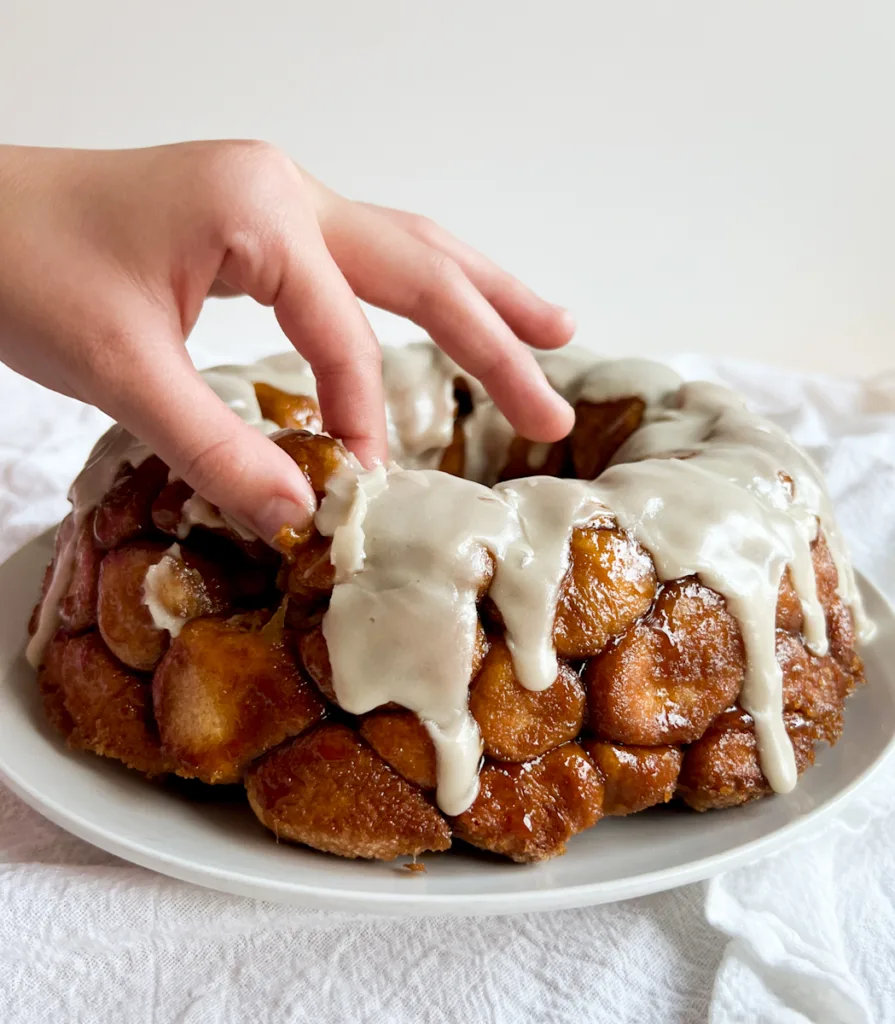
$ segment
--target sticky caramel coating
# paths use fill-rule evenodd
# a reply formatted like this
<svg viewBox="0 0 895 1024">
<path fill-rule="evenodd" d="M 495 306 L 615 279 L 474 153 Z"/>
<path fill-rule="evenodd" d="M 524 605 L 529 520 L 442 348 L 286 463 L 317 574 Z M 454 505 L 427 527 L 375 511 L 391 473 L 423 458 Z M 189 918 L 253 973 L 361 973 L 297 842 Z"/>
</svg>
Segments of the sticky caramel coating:
<svg viewBox="0 0 895 1024">
<path fill-rule="evenodd" d="M 464 476 L 465 462 L 465 435 L 462 422 L 458 419 L 454 425 L 451 443 L 445 449 L 438 467 L 440 471 L 459 477 Z"/>
<path fill-rule="evenodd" d="M 651 746 L 694 742 L 718 714 L 734 702 L 744 680 L 745 656 L 737 622 L 727 610 L 723 598 L 691 578 L 665 585 L 648 617 L 630 628 L 614 645 L 588 663 L 583 676 L 588 696 L 590 730 L 599 738 L 625 744 Z"/>
<path fill-rule="evenodd" d="M 168 648 L 169 634 L 156 626 L 144 601 L 144 583 L 147 570 L 165 556 L 169 545 L 145 541 L 132 543 L 106 554 L 99 569 L 98 621 L 101 634 L 112 653 L 128 666 L 141 671 L 151 671 Z M 173 566 L 173 571 L 165 581 L 165 590 L 161 597 L 163 604 L 174 614 L 187 619 L 225 611 L 232 607 L 229 588 L 218 568 L 183 548 L 185 564 Z"/>
<path fill-rule="evenodd" d="M 335 570 L 330 559 L 331 540 L 315 534 L 307 544 L 294 552 L 288 562 L 284 563 L 280 585 L 290 594 L 301 597 L 307 597 L 326 594 L 332 590 L 335 582 Z"/>
<path fill-rule="evenodd" d="M 69 746 L 121 761 L 129 767 L 148 775 L 169 773 L 173 767 L 163 752 L 152 720 L 150 686 L 139 676 L 129 672 L 113 657 L 95 631 L 75 637 L 58 634 L 50 646 L 39 674 L 39 683 L 51 721 L 67 735 Z"/>
<path fill-rule="evenodd" d="M 582 745 L 597 767 L 604 782 L 603 814 L 607 816 L 621 816 L 636 813 L 654 805 L 667 802 L 673 797 L 682 761 L 682 751 L 676 746 L 649 747 L 639 746 L 626 746 L 584 738 Z"/>
<path fill-rule="evenodd" d="M 183 480 L 176 480 L 168 483 L 162 488 L 153 501 L 151 508 L 151 517 L 154 525 L 158 530 L 176 537 L 181 522 L 183 506 L 195 493 L 192 487 Z"/>
<path fill-rule="evenodd" d="M 144 583 L 147 570 L 160 561 L 167 551 L 165 543 L 136 542 L 106 554 L 100 569 L 98 608 L 99 628 L 103 639 L 115 656 L 132 668 L 143 671 L 151 671 L 161 658 L 168 644 L 168 634 L 155 626 L 148 608 L 144 603 Z"/>
<path fill-rule="evenodd" d="M 697 811 L 728 808 L 771 794 L 772 790 L 761 769 L 752 719 L 746 712 L 738 707 L 721 714 L 700 739 L 685 750 L 676 795 Z M 814 726 L 795 712 L 785 712 L 784 723 L 793 747 L 799 775 L 814 762 Z"/>
<path fill-rule="evenodd" d="M 307 673 L 323 695 L 333 703 L 337 703 L 333 683 L 332 669 L 327 646 L 321 624 L 298 636 L 297 645 L 300 659 Z M 473 654 L 472 678 L 478 674 L 488 650 L 489 642 L 480 621 L 477 626 L 476 642 Z M 397 705 L 390 704 L 385 707 L 397 708 Z"/>
<path fill-rule="evenodd" d="M 787 567 L 782 578 L 779 590 L 776 617 L 776 628 L 793 633 L 800 633 L 802 629 L 804 620 L 801 602 L 793 584 L 790 569 Z"/>
<path fill-rule="evenodd" d="M 212 784 L 239 782 L 250 762 L 287 738 L 296 736 L 322 717 L 326 705 L 304 678 L 284 636 L 282 626 L 275 620 L 258 629 L 245 615 L 230 619 L 198 618 L 186 624 L 155 671 L 152 690 L 155 714 L 164 748 L 176 764 L 177 774 Z"/>
<path fill-rule="evenodd" d="M 250 769 L 245 780 L 249 801 L 259 820 L 279 837 L 344 857 L 392 860 L 396 857 L 449 849 L 451 840 L 448 824 L 422 793 L 386 764 L 351 728 L 341 724 L 323 724 L 267 755 Z"/>
<path fill-rule="evenodd" d="M 322 625 L 318 625 L 297 637 L 297 647 L 299 658 L 307 674 L 324 696 L 333 703 L 337 703 L 333 683 L 332 671 L 327 644 L 322 629 Z"/>
<path fill-rule="evenodd" d="M 617 450 L 640 425 L 645 408 L 644 401 L 636 396 L 598 403 L 579 401 L 575 407 L 575 424 L 569 439 L 571 458 L 574 468 L 574 474 L 578 479 L 591 480 L 596 478 L 608 465 Z"/>
<path fill-rule="evenodd" d="M 487 761 L 481 772 L 479 794 L 470 808 L 452 820 L 454 835 L 472 845 L 506 856 L 519 863 L 541 861 L 564 853 L 567 841 L 574 835 L 594 825 L 602 815 L 603 784 L 598 772 L 581 747 L 574 743 L 567 743 L 532 761 L 520 764 Z"/>
<path fill-rule="evenodd" d="M 271 439 L 288 454 L 305 475 L 319 500 L 324 496 L 326 483 L 335 472 L 348 464 L 349 458 L 346 450 L 341 442 L 324 435 L 312 433 L 306 430 L 286 429 L 271 435 Z"/>
<path fill-rule="evenodd" d="M 617 529 L 588 526 L 573 530 L 570 542 L 570 565 L 560 591 L 554 627 L 554 640 L 558 655 L 571 658 L 589 657 L 599 653 L 613 637 L 621 633 L 649 610 L 657 589 L 657 579 L 651 558 L 636 542 Z"/>
<path fill-rule="evenodd" d="M 59 621 L 69 632 L 82 632 L 95 625 L 97 620 L 98 585 L 102 552 L 97 548 L 93 534 L 94 515 L 90 514 L 83 520 L 75 541 L 71 578 L 69 585 L 59 604 Z"/>
<path fill-rule="evenodd" d="M 812 558 L 815 574 L 818 598 L 826 614 L 828 635 L 832 655 L 848 665 L 854 660 L 855 633 L 853 618 L 850 610 L 844 603 L 838 591 L 839 582 L 837 570 L 823 533 L 821 531 L 812 546 Z"/>
<path fill-rule="evenodd" d="M 37 676 L 38 687 L 41 694 L 45 714 L 51 725 L 67 739 L 75 729 L 75 724 L 65 705 L 63 682 L 65 648 L 72 637 L 63 630 L 59 630 L 47 645 Z"/>
<path fill-rule="evenodd" d="M 822 739 L 831 744 L 835 743 L 841 734 L 844 703 L 862 677 L 862 667 L 859 659 L 848 669 L 832 654 L 821 657 L 810 653 L 800 639 L 778 630 L 776 645 L 777 659 L 783 671 L 783 698 L 785 711 L 796 713 L 812 724 L 815 739 Z"/>
<path fill-rule="evenodd" d="M 150 456 L 136 467 L 125 466 L 112 487 L 104 496 L 97 507 L 94 528 L 96 540 L 100 547 L 108 550 L 152 532 L 153 526 L 152 511 L 153 503 L 167 482 L 168 468 L 164 462 L 155 456 Z"/>
<path fill-rule="evenodd" d="M 392 711 L 377 711 L 365 716 L 360 725 L 360 733 L 378 755 L 407 780 L 425 790 L 434 790 L 437 784 L 435 747 L 427 731 L 414 712 L 399 709 Z"/>
<path fill-rule="evenodd" d="M 574 475 L 570 472 L 569 442 L 567 438 L 551 444 L 542 463 L 536 466 L 531 465 L 533 443 L 529 439 L 516 435 L 509 445 L 505 464 L 499 476 L 500 481 L 509 481 L 535 475 L 558 477 Z"/>
<path fill-rule="evenodd" d="M 317 434 L 322 430 L 323 424 L 318 403 L 313 397 L 304 395 L 292 395 L 266 383 L 256 382 L 253 386 L 259 405 L 262 417 L 277 424 L 281 428 L 294 428 Z"/>
<path fill-rule="evenodd" d="M 523 687 L 516 677 L 510 653 L 503 638 L 494 636 L 487 656 L 471 687 L 468 708 L 479 725 L 486 754 L 496 760 L 518 762 L 532 759 L 577 736 L 581 729 L 585 708 L 584 689 L 575 671 L 566 662 L 560 662 L 556 680 L 544 691 L 532 691 Z"/>
</svg>

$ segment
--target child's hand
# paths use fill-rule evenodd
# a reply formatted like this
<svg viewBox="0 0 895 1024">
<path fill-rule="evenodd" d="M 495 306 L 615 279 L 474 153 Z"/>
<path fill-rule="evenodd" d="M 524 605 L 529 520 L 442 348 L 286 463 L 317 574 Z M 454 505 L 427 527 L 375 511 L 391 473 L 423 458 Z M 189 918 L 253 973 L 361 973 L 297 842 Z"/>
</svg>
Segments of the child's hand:
<svg viewBox="0 0 895 1024">
<path fill-rule="evenodd" d="M 96 405 L 137 435 L 202 495 L 269 539 L 286 523 L 303 527 L 314 510 L 314 499 L 302 475 L 282 451 L 244 423 L 213 394 L 191 364 L 184 343 L 209 292 L 239 292 L 273 307 L 283 331 L 314 368 L 325 426 L 367 464 L 386 455 L 379 346 L 354 296 L 414 320 L 465 369 L 478 377 L 519 432 L 537 441 L 557 440 L 571 429 L 573 410 L 552 391 L 522 341 L 544 349 L 564 345 L 574 330 L 569 317 L 424 218 L 349 201 L 331 192 L 270 146 L 253 142 L 209 142 L 127 151 L 80 151 L 0 147 L 0 358 L 14 369 L 55 390 Z"/>
</svg>

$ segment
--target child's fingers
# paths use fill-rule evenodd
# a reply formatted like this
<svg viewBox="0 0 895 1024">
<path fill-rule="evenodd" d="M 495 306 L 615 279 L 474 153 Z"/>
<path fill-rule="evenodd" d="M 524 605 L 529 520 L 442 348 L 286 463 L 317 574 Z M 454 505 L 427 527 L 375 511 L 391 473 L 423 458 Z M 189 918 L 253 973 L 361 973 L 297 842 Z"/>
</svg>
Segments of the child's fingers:
<svg viewBox="0 0 895 1024">
<path fill-rule="evenodd" d="M 387 457 L 386 427 L 379 344 L 355 296 L 324 243 L 314 208 L 299 172 L 289 165 L 270 178 L 275 187 L 264 195 L 264 203 L 253 203 L 254 193 L 248 197 L 246 222 L 231 242 L 216 279 L 223 287 L 240 291 L 262 303 L 273 306 L 282 329 L 297 350 L 308 360 L 314 373 L 325 428 L 368 466 Z"/>
<path fill-rule="evenodd" d="M 325 211 L 324 230 L 327 245 L 353 290 L 364 300 L 408 318 L 420 325 L 461 367 L 480 380 L 505 415 L 521 434 L 536 441 L 553 441 L 567 434 L 573 423 L 573 411 L 550 386 L 529 350 L 519 341 L 503 319 L 452 258 L 422 242 L 372 209 L 338 199 L 334 208 Z"/>
<path fill-rule="evenodd" d="M 124 366 L 117 381 L 104 383 L 97 403 L 143 441 L 179 476 L 210 502 L 221 508 L 269 542 L 285 524 L 304 530 L 314 513 L 316 502 L 307 480 L 287 455 L 258 430 L 247 425 L 219 399 L 194 368 L 178 338 L 172 337 L 169 344 L 149 344 L 120 352 Z M 160 334 L 148 335 L 158 342 Z"/>
<path fill-rule="evenodd" d="M 455 237 L 439 225 L 425 217 L 399 210 L 367 204 L 361 204 L 400 227 L 425 244 L 447 255 L 459 265 L 466 275 L 507 323 L 521 340 L 536 348 L 547 349 L 562 347 L 571 339 L 575 329 L 574 319 L 568 311 L 544 300 L 520 281 L 473 248 Z"/>
</svg>

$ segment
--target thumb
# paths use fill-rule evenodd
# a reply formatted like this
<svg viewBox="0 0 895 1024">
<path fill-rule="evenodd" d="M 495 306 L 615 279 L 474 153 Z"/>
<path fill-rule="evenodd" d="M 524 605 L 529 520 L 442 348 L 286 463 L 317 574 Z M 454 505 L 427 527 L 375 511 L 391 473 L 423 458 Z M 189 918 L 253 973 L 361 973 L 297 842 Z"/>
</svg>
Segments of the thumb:
<svg viewBox="0 0 895 1024">
<path fill-rule="evenodd" d="M 269 543 L 285 525 L 302 532 L 311 522 L 317 503 L 308 481 L 289 456 L 259 431 L 245 423 L 209 387 L 192 364 L 179 341 L 174 345 L 155 345 L 152 360 L 138 359 L 139 366 L 131 366 L 121 387 L 99 405 L 148 446 L 179 476 L 208 501 L 221 508 Z"/>
</svg>

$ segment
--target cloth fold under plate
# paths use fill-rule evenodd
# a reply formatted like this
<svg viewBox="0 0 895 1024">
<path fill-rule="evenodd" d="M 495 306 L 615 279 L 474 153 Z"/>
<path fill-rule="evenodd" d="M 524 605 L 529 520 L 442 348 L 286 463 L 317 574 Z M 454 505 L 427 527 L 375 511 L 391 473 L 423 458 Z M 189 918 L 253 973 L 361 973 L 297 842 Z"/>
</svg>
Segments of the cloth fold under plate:
<svg viewBox="0 0 895 1024">
<path fill-rule="evenodd" d="M 399 920 L 296 910 L 210 892 L 129 865 L 62 832 L 0 787 L 0 1022 L 134 1022 L 364 1022 L 547 1021 L 680 1022 L 796 1022 L 865 1024 L 895 1020 L 895 791 L 890 778 L 880 778 L 821 833 L 776 856 L 706 883 L 617 905 L 495 919 Z M 686 377 L 716 380 L 735 388 L 808 447 L 823 467 L 857 565 L 892 597 L 895 585 L 895 374 L 861 382 L 797 375 L 744 363 L 693 356 L 671 361 Z M 38 388 L 0 367 L 0 557 L 4 558 L 64 514 L 66 487 L 107 421 L 101 414 Z M 220 362 L 222 353 L 199 353 L 200 363 Z M 237 358 L 249 361 L 264 353 L 244 350 Z"/>
</svg>

